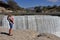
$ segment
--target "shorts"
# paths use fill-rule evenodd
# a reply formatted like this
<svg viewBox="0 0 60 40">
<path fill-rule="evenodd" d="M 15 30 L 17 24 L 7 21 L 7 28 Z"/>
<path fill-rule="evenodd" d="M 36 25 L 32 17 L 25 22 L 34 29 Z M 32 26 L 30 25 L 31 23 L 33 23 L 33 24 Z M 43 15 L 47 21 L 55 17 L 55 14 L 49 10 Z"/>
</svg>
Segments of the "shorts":
<svg viewBox="0 0 60 40">
<path fill-rule="evenodd" d="M 13 23 L 9 23 L 10 28 L 12 29 L 13 27 Z"/>
</svg>

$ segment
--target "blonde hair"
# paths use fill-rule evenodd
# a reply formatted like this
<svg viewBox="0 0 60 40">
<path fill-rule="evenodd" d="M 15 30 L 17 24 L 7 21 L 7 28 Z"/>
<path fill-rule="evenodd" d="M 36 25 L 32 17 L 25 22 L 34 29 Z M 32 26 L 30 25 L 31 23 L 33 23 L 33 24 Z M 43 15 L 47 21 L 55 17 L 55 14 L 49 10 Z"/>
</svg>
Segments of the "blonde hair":
<svg viewBox="0 0 60 40">
<path fill-rule="evenodd" d="M 12 14 L 8 14 L 9 17 L 13 15 Z"/>
</svg>

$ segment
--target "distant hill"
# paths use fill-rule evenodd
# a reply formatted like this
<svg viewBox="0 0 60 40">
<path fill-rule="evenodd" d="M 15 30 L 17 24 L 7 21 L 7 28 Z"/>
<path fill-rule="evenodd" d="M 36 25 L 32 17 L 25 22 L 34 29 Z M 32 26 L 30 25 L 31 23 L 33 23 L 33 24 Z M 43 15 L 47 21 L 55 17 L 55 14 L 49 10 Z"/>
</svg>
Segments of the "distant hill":
<svg viewBox="0 0 60 40">
<path fill-rule="evenodd" d="M 3 12 L 13 12 L 11 11 L 17 12 L 15 11 L 20 12 L 25 12 L 25 9 L 21 7 L 19 7 L 16 3 L 16 6 L 12 6 L 7 3 L 6 3 L 2 1 L 0 1 L 0 13 Z M 15 10 L 15 8 L 16 8 L 16 9 Z"/>
<path fill-rule="evenodd" d="M 0 7 L 9 8 L 11 7 L 6 3 L 2 1 L 0 1 Z"/>
</svg>

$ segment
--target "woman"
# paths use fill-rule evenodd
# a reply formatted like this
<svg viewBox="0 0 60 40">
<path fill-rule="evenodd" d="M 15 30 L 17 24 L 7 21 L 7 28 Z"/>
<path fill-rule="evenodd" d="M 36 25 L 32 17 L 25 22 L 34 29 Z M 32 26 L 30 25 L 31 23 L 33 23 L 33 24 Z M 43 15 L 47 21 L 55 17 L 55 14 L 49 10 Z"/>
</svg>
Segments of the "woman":
<svg viewBox="0 0 60 40">
<path fill-rule="evenodd" d="M 13 18 L 12 14 L 8 14 L 7 19 L 9 23 L 10 28 L 9 31 L 9 35 L 12 36 L 12 30 L 14 22 L 14 16 Z"/>
</svg>

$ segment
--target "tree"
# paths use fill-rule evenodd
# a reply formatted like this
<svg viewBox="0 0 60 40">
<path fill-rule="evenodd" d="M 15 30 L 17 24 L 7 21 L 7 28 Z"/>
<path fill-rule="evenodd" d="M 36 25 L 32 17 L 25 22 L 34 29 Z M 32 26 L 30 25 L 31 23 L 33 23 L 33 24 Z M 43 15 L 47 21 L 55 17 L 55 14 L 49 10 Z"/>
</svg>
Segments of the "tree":
<svg viewBox="0 0 60 40">
<path fill-rule="evenodd" d="M 52 8 L 57 8 L 57 5 L 53 5 Z"/>
<path fill-rule="evenodd" d="M 48 9 L 46 6 L 43 6 L 42 11 L 46 12 Z"/>
<path fill-rule="evenodd" d="M 33 9 L 37 12 L 41 12 L 41 7 L 39 6 L 37 7 L 36 7 Z"/>
<path fill-rule="evenodd" d="M 52 9 L 52 7 L 48 5 L 47 8 L 48 10 Z"/>
<path fill-rule="evenodd" d="M 57 9 L 58 12 L 60 12 L 60 6 L 58 6 Z"/>
</svg>

